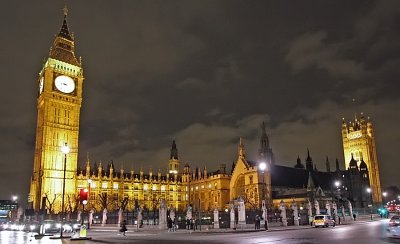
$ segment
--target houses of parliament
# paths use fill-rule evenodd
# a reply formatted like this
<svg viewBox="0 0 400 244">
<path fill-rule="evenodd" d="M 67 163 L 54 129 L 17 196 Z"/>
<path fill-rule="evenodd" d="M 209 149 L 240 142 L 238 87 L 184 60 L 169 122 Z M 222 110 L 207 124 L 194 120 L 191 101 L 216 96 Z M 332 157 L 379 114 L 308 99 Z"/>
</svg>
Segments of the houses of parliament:
<svg viewBox="0 0 400 244">
<path fill-rule="evenodd" d="M 231 165 L 221 164 L 216 168 L 196 167 L 180 161 L 176 141 L 172 142 L 169 160 L 166 156 L 167 172 L 163 172 L 159 169 L 150 169 L 145 172 L 141 169 L 132 169 L 116 168 L 113 162 L 91 162 L 89 156 L 83 170 L 78 167 L 80 116 L 84 79 L 83 61 L 75 54 L 75 38 L 69 29 L 67 21 L 68 11 L 65 7 L 61 29 L 55 37 L 50 50 L 36 81 L 38 90 L 37 107 L 37 121 L 34 159 L 29 198 L 32 208 L 36 211 L 50 208 L 55 213 L 62 211 L 61 202 L 63 194 L 65 205 L 64 211 L 71 210 L 79 205 L 77 198 L 80 189 L 89 189 L 88 206 L 99 211 L 105 208 L 111 210 L 119 208 L 122 202 L 126 201 L 128 209 L 132 209 L 136 203 L 146 209 L 157 209 L 161 200 L 165 200 L 170 208 L 184 210 L 191 204 L 195 209 L 210 210 L 217 208 L 222 210 L 239 198 L 243 199 L 249 208 L 260 208 L 263 200 L 271 207 L 282 201 L 296 200 L 300 203 L 307 201 L 311 191 L 316 193 L 320 190 L 330 193 L 334 178 L 341 179 L 345 176 L 349 191 L 345 197 L 357 203 L 361 208 L 372 202 L 381 203 L 380 182 L 374 134 L 372 123 L 363 117 L 347 123 L 343 121 L 342 134 L 346 169 L 342 170 L 336 160 L 336 171 L 331 171 L 328 158 L 326 172 L 318 171 L 308 151 L 306 160 L 306 168 L 302 165 L 300 157 L 294 167 L 287 167 L 276 164 L 274 155 L 263 122 L 260 131 L 260 143 L 258 156 L 254 161 L 247 159 L 244 140 L 239 137 L 236 159 Z M 356 193 L 370 186 L 373 193 L 371 198 L 364 194 Z M 60 148 L 66 145 L 70 148 L 69 153 L 61 152 Z M 267 166 L 265 171 L 260 170 L 259 163 L 264 161 Z"/>
</svg>

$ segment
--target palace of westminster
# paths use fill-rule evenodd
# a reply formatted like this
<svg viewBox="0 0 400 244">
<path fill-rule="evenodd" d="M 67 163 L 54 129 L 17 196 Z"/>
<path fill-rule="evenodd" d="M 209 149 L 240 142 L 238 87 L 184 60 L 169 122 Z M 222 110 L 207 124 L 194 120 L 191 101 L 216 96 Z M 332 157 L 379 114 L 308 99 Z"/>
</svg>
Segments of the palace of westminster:
<svg viewBox="0 0 400 244">
<path fill-rule="evenodd" d="M 282 201 L 287 202 L 295 201 L 302 204 L 313 198 L 324 200 L 333 199 L 335 190 L 342 190 L 341 197 L 350 200 L 355 207 L 366 207 L 369 203 L 381 203 L 381 189 L 373 126 L 369 119 L 365 119 L 362 115 L 348 123 L 343 120 L 342 131 L 345 165 L 345 170 L 341 170 L 337 159 L 336 169 L 331 171 L 328 157 L 326 161 L 326 172 L 318 171 L 308 151 L 304 166 L 299 157 L 293 168 L 276 164 L 264 123 L 261 125 L 259 153 L 258 158 L 253 161 L 247 159 L 243 139 L 239 139 L 236 161 L 232 165 L 220 164 L 218 169 L 195 168 L 180 162 L 176 143 L 173 140 L 168 165 L 168 173 L 150 169 L 146 173 L 141 169 L 137 171 L 132 170 L 116 169 L 113 163 L 91 163 L 88 158 L 85 167 L 81 170 L 78 166 L 78 151 L 80 110 L 82 102 L 84 75 L 81 59 L 75 55 L 74 37 L 69 30 L 67 23 L 67 9 L 64 9 L 64 19 L 59 33 L 56 35 L 49 53 L 38 76 L 37 120 L 34 162 L 29 197 L 31 206 L 36 212 L 47 207 L 50 202 L 55 213 L 61 211 L 62 192 L 64 187 L 66 207 L 79 204 L 77 198 L 80 189 L 89 189 L 89 207 L 99 211 L 106 207 L 110 210 L 117 209 L 123 201 L 127 200 L 127 208 L 132 209 L 136 203 L 143 207 L 150 209 L 156 208 L 161 200 L 165 200 L 170 208 L 184 210 L 191 204 L 196 209 L 208 210 L 216 208 L 221 210 L 240 197 L 245 200 L 246 207 L 259 209 L 264 198 L 269 207 L 275 206 Z M 342 189 L 334 189 L 333 182 L 339 179 L 343 184 Z M 69 146 L 70 152 L 65 154 L 59 149 L 65 144 Z M 259 162 L 265 162 L 267 166 L 265 172 L 260 171 Z M 371 188 L 370 194 L 365 190 Z"/>
</svg>

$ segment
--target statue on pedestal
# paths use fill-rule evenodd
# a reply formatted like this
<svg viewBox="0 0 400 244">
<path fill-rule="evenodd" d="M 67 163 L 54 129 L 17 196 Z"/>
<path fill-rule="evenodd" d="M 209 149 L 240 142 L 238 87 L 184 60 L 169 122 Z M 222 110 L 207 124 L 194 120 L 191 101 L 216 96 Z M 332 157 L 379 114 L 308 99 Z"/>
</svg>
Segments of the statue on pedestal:
<svg viewBox="0 0 400 244">
<path fill-rule="evenodd" d="M 294 224 L 295 226 L 299 226 L 299 216 L 297 204 L 293 198 L 293 201 L 291 205 L 292 211 L 293 209 Z"/>
<path fill-rule="evenodd" d="M 285 202 L 284 204 L 283 200 L 281 200 L 280 206 L 279 208 L 281 212 L 280 216 L 282 219 L 282 224 L 283 226 L 287 226 L 287 222 L 286 207 Z"/>
<path fill-rule="evenodd" d="M 103 211 L 102 222 L 102 226 L 104 226 L 106 224 L 107 220 L 107 211 L 106 207 Z"/>
<path fill-rule="evenodd" d="M 219 213 L 218 208 L 216 205 L 214 208 L 214 213 L 213 211 L 214 215 L 214 229 L 219 229 Z"/>
</svg>

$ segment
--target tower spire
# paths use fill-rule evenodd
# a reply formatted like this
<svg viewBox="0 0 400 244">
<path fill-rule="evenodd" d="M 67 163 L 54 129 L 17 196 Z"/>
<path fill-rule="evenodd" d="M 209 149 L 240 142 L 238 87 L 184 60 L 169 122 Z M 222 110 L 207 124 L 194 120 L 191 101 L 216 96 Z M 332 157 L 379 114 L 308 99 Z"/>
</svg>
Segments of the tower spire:
<svg viewBox="0 0 400 244">
<path fill-rule="evenodd" d="M 59 33 L 58 36 L 69 40 L 69 41 L 73 41 L 73 39 L 69 31 L 67 22 L 68 10 L 67 6 L 66 5 L 63 9 L 64 16 L 63 23 L 62 25 Z"/>
<path fill-rule="evenodd" d="M 178 151 L 175 140 L 173 140 L 171 148 L 170 157 L 170 159 L 176 159 L 177 161 L 178 157 Z"/>
<path fill-rule="evenodd" d="M 326 170 L 327 172 L 331 172 L 330 167 L 330 163 L 327 155 L 326 160 Z"/>
<path fill-rule="evenodd" d="M 244 160 L 245 156 L 245 150 L 242 137 L 240 137 L 238 152 L 238 154 L 239 158 L 243 158 Z"/>
<path fill-rule="evenodd" d="M 313 165 L 312 158 L 310 156 L 309 150 L 307 147 L 307 152 L 306 165 L 306 169 L 310 171 L 314 170 L 313 169 Z"/>
</svg>

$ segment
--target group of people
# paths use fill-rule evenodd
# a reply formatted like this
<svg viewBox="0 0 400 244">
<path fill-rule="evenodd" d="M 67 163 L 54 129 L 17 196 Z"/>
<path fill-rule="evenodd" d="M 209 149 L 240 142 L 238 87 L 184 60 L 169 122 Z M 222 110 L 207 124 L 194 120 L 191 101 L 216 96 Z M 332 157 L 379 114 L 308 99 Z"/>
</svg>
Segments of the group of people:
<svg viewBox="0 0 400 244">
<path fill-rule="evenodd" d="M 188 219 L 187 218 L 186 223 L 187 230 L 192 230 L 190 229 L 195 230 L 197 229 L 197 225 L 195 220 L 193 219 Z"/>
<path fill-rule="evenodd" d="M 177 230 L 177 226 L 175 222 L 175 218 L 173 219 L 169 216 L 168 215 L 167 224 L 168 232 L 175 232 Z"/>
</svg>

